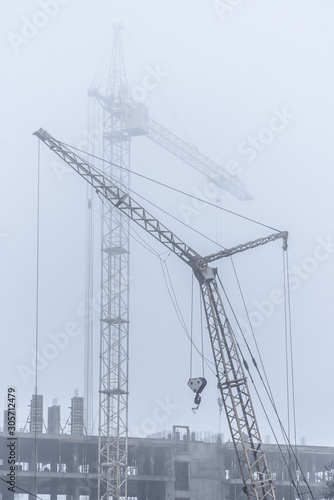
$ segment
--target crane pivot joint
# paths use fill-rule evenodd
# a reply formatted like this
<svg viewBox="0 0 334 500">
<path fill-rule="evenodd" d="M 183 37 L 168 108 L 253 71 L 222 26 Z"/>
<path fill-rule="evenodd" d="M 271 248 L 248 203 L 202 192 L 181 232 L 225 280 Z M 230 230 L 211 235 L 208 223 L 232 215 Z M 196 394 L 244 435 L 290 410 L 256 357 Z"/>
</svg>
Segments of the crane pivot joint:
<svg viewBox="0 0 334 500">
<path fill-rule="evenodd" d="M 201 271 L 205 271 L 206 270 L 208 266 L 207 262 L 203 258 L 199 258 L 196 262 L 196 268 Z"/>
<path fill-rule="evenodd" d="M 206 280 L 212 280 L 214 277 L 216 273 L 216 268 L 211 268 L 208 264 L 205 259 L 201 258 L 198 258 L 192 267 L 195 275 L 199 282 L 201 283 Z"/>
</svg>

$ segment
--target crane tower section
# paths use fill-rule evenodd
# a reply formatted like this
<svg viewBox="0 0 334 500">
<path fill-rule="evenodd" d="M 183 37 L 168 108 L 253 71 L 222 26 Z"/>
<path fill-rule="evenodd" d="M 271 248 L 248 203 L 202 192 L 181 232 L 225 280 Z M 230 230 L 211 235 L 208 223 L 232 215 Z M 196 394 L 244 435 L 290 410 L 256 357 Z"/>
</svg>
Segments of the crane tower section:
<svg viewBox="0 0 334 500">
<path fill-rule="evenodd" d="M 101 262 L 101 301 L 100 332 L 100 370 L 99 393 L 99 463 L 98 498 L 103 500 L 127 498 L 127 455 L 128 421 L 129 300 L 129 219 L 109 203 L 104 203 L 102 207 Z M 98 102 L 103 141 L 103 172 L 106 177 L 112 178 L 114 183 L 126 191 L 129 184 L 130 156 L 130 135 L 126 133 L 124 123 L 129 110 L 128 92 L 121 40 L 121 26 L 115 26 L 110 69 L 105 93 L 98 95 L 91 89 L 88 96 L 96 98 Z"/>
</svg>

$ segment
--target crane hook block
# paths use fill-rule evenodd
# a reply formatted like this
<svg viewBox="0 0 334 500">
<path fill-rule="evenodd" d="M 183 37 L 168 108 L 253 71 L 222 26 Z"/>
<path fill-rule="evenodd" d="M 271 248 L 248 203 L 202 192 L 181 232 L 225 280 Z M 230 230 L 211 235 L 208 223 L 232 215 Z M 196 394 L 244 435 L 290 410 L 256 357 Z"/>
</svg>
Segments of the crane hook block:
<svg viewBox="0 0 334 500">
<path fill-rule="evenodd" d="M 189 379 L 188 384 L 188 385 L 192 391 L 196 393 L 194 401 L 196 407 L 192 409 L 195 412 L 198 408 L 200 404 L 201 400 L 201 398 L 200 394 L 203 390 L 207 384 L 207 383 L 206 379 L 202 377 L 197 377 L 199 378 L 193 378 Z"/>
</svg>

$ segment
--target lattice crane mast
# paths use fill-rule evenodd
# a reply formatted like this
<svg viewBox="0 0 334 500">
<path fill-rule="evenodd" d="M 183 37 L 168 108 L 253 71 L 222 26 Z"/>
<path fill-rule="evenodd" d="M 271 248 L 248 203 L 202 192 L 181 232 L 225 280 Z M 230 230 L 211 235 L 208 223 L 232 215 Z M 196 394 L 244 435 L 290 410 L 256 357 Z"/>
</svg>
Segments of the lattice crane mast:
<svg viewBox="0 0 334 500">
<path fill-rule="evenodd" d="M 129 219 L 117 210 L 112 210 L 104 203 L 101 212 L 101 302 L 100 306 L 99 401 L 99 443 L 98 460 L 99 464 L 98 485 L 98 500 L 121 500 L 127 497 L 127 468 L 122 465 L 127 462 L 128 444 L 128 378 L 129 356 L 129 262 L 130 257 L 129 234 Z M 107 175 L 112 175 L 115 182 L 126 190 L 129 184 L 131 137 L 124 132 L 123 111 L 124 105 L 128 100 L 127 80 L 121 40 L 122 25 L 114 25 L 114 37 L 105 92 L 113 104 L 107 107 L 103 102 L 100 110 L 94 107 L 94 116 L 102 133 L 100 144 L 103 150 L 103 158 L 109 161 L 101 164 L 103 172 Z M 117 164 L 123 168 L 117 168 L 112 165 Z"/>
<path fill-rule="evenodd" d="M 275 499 L 275 492 L 257 423 L 244 369 L 237 349 L 232 330 L 221 299 L 216 278 L 217 269 L 210 267 L 207 263 L 222 257 L 282 238 L 286 249 L 288 232 L 282 232 L 226 250 L 204 257 L 199 254 L 179 238 L 118 186 L 66 146 L 44 130 L 39 128 L 34 134 L 83 178 L 92 185 L 96 192 L 104 197 L 115 207 L 159 241 L 192 268 L 200 286 L 214 360 L 218 385 L 226 414 L 240 469 L 242 480 L 244 485 L 243 489 L 249 499 L 263 500 L 269 498 Z"/>
</svg>

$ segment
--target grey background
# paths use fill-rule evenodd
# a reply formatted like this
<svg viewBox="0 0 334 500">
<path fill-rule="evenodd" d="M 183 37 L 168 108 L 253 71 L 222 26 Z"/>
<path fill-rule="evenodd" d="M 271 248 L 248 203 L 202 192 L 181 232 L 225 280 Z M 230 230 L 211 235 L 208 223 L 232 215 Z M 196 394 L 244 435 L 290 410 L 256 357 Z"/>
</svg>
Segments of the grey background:
<svg viewBox="0 0 334 500">
<path fill-rule="evenodd" d="M 35 344 L 36 284 L 36 219 L 38 140 L 31 133 L 42 126 L 58 139 L 78 147 L 84 144 L 87 125 L 87 92 L 115 23 L 125 23 L 123 42 L 130 89 L 142 86 L 149 65 L 165 73 L 156 89 L 148 91 L 144 101 L 152 117 L 185 139 L 190 139 L 200 150 L 223 165 L 237 160 L 239 176 L 253 197 L 253 201 L 242 202 L 223 191 L 220 205 L 290 233 L 291 302 L 297 430 L 297 442 L 304 436 L 308 444 L 334 445 L 330 421 L 333 410 L 332 383 L 334 260 L 332 244 L 334 237 L 332 206 L 333 184 L 333 2 L 322 0 L 226 1 L 227 11 L 210 0 L 194 1 L 64 1 L 55 8 L 53 16 L 37 17 L 48 2 L 3 0 L 0 5 L 1 41 L 1 155 L 0 234 L 1 298 L 1 366 L 0 393 L 5 401 L 7 386 L 15 386 L 18 392 L 20 428 L 24 425 L 35 383 L 32 372 Z M 38 351 L 41 357 L 37 384 L 45 399 L 45 412 L 55 397 L 62 406 L 62 422 L 66 420 L 75 388 L 83 395 L 83 360 L 86 186 L 77 174 L 60 170 L 55 157 L 42 144 L 40 192 L 39 327 Z M 189 377 L 189 342 L 179 323 L 167 291 L 159 260 L 133 241 L 131 266 L 130 431 L 135 436 L 168 429 L 174 424 L 190 425 L 190 429 L 217 432 L 219 423 L 215 377 L 207 370 L 208 383 L 199 412 L 192 414 L 193 397 L 186 383 Z M 272 290 L 282 290 L 282 255 L 280 241 L 234 258 L 248 308 L 258 322 L 255 333 L 282 419 L 287 421 L 284 315 L 282 305 L 272 304 Z M 132 187 L 166 210 L 224 246 L 228 247 L 269 234 L 270 230 L 210 208 L 197 209 L 188 198 L 133 177 Z M 215 203 L 215 197 L 206 197 L 207 179 L 144 138 L 133 139 L 132 169 Z M 166 260 L 178 301 L 188 327 L 190 323 L 191 271 L 171 254 Z M 281 131 L 275 133 L 262 150 L 246 154 L 244 144 L 267 128 L 276 112 L 286 110 L 290 118 Z M 158 212 L 157 216 L 200 253 L 209 254 L 219 247 Z M 219 263 L 221 275 L 238 316 L 244 323 L 245 315 L 229 261 Z M 43 353 L 52 335 L 63 331 L 71 324 L 77 334 L 69 338 L 67 347 L 50 350 L 48 360 Z M 99 296 L 99 200 L 95 199 L 95 296 Z M 97 426 L 98 352 L 99 321 L 97 309 L 94 359 L 95 411 Z M 272 434 L 255 397 L 254 402 L 262 436 Z M 39 19 L 41 25 L 27 38 L 26 26 Z M 194 358 L 193 376 L 201 375 L 201 359 Z M 196 312 L 194 337 L 200 345 L 199 316 Z M 224 418 L 221 431 L 229 438 Z M 205 355 L 212 357 L 206 340 Z M 165 250 L 150 242 L 160 254 Z M 195 310 L 200 301 L 195 295 Z"/>
</svg>

